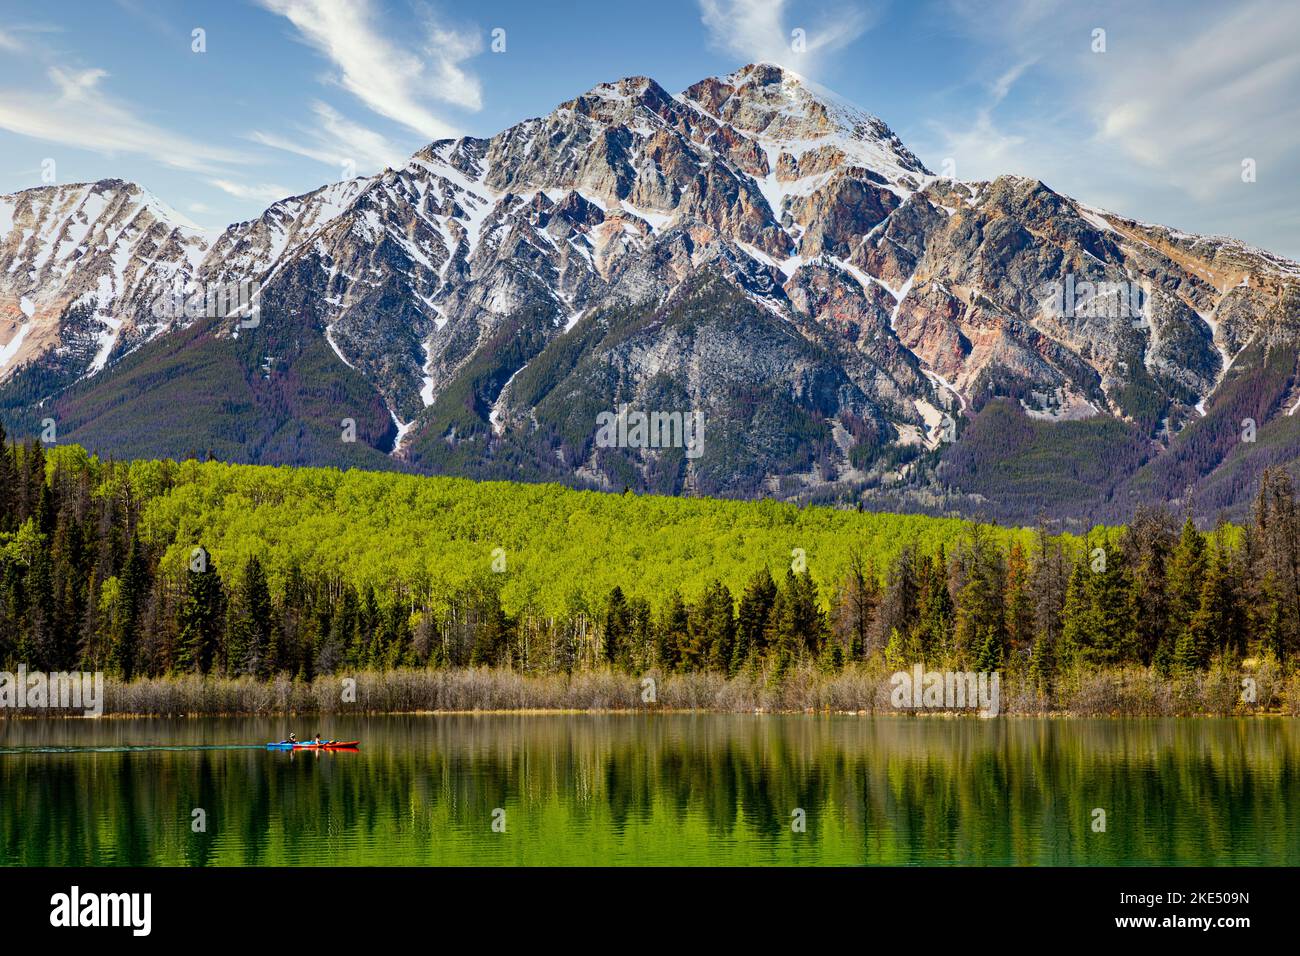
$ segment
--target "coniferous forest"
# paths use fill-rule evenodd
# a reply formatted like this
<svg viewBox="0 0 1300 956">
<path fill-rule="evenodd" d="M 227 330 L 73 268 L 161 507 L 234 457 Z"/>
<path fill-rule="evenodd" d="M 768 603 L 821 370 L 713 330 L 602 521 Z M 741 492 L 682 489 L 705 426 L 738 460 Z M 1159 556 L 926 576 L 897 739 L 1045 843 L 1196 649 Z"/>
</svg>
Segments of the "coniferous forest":
<svg viewBox="0 0 1300 956">
<path fill-rule="evenodd" d="M 355 472 L 223 465 L 214 461 L 105 463 L 76 448 L 2 442 L 0 457 L 0 670 L 101 671 L 120 681 L 188 675 L 300 681 L 359 671 L 488 667 L 523 675 L 701 673 L 777 685 L 794 673 L 832 675 L 865 666 L 998 671 L 1050 701 L 1057 682 L 1109 669 L 1140 669 L 1155 681 L 1212 671 L 1290 674 L 1300 651 L 1300 513 L 1291 479 L 1281 470 L 1264 473 L 1250 522 L 1204 530 L 1164 509 L 1141 510 L 1126 526 L 1073 534 L 911 516 L 875 515 L 782 505 L 581 493 L 559 488 Z M 523 539 L 530 528 L 547 528 L 547 538 Z"/>
</svg>

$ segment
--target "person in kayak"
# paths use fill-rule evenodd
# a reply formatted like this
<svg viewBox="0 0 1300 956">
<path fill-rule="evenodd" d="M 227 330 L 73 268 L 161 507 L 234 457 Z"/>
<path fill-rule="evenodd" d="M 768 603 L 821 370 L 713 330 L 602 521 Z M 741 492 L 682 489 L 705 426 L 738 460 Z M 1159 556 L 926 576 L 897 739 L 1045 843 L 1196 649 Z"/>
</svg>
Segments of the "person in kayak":
<svg viewBox="0 0 1300 956">
<path fill-rule="evenodd" d="M 314 737 L 314 743 L 319 746 L 322 742 L 321 734 L 317 733 Z"/>
<path fill-rule="evenodd" d="M 297 743 L 296 733 L 291 732 L 288 736 L 285 742 L 290 743 Z"/>
</svg>

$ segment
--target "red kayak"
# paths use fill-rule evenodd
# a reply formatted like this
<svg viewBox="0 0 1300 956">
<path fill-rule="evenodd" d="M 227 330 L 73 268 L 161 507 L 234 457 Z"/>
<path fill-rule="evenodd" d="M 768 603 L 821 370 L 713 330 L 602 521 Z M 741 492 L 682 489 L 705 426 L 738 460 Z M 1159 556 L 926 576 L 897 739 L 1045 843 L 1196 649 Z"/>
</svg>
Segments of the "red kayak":
<svg viewBox="0 0 1300 956">
<path fill-rule="evenodd" d="M 317 743 L 311 741 L 303 742 L 295 742 L 285 741 L 266 745 L 268 749 L 293 750 L 357 750 L 360 741 L 340 741 L 330 740 Z"/>
</svg>

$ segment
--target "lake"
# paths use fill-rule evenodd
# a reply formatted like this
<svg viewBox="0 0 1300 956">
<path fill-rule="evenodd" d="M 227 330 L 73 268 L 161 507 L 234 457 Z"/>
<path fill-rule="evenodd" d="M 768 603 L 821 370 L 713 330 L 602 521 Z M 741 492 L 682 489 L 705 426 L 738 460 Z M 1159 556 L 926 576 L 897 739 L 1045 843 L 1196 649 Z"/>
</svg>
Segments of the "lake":
<svg viewBox="0 0 1300 956">
<path fill-rule="evenodd" d="M 313 718 L 144 720 L 0 720 L 0 865 L 959 865 L 1299 865 L 1300 857 L 1300 724 L 1289 718 L 1074 720 L 793 716 L 563 714 L 338 718 L 318 725 Z M 287 753 L 237 747 L 281 738 L 290 730 L 363 741 L 359 752 Z"/>
</svg>

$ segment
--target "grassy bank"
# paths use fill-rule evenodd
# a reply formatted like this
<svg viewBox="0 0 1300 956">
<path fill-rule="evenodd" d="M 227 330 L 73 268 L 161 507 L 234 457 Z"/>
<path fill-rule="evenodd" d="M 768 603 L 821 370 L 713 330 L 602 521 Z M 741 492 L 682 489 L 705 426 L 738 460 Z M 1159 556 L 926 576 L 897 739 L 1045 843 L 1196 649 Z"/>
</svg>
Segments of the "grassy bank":
<svg viewBox="0 0 1300 956">
<path fill-rule="evenodd" d="M 829 674 L 810 667 L 795 669 L 776 685 L 754 675 L 728 677 L 711 673 L 629 675 L 606 670 L 562 675 L 529 675 L 501 668 L 411 669 L 356 674 L 354 694 L 342 677 L 321 677 L 309 682 L 283 677 L 267 681 L 191 676 L 139 680 L 127 683 L 110 679 L 105 684 L 105 716 L 194 716 L 308 714 L 539 711 L 654 711 L 908 714 L 891 705 L 891 671 L 882 665 L 862 664 Z M 1117 716 L 1300 715 L 1300 674 L 1286 677 L 1267 667 L 1250 672 L 1256 691 L 1255 703 L 1242 701 L 1242 672 L 1218 669 L 1166 680 L 1150 669 L 1135 666 L 1064 674 L 1049 696 L 1041 695 L 1028 680 L 1004 677 L 999 698 L 1001 715 Z M 0 710 L 0 717 L 51 716 L 51 712 Z M 654 681 L 654 701 L 646 701 L 647 678 Z"/>
</svg>

